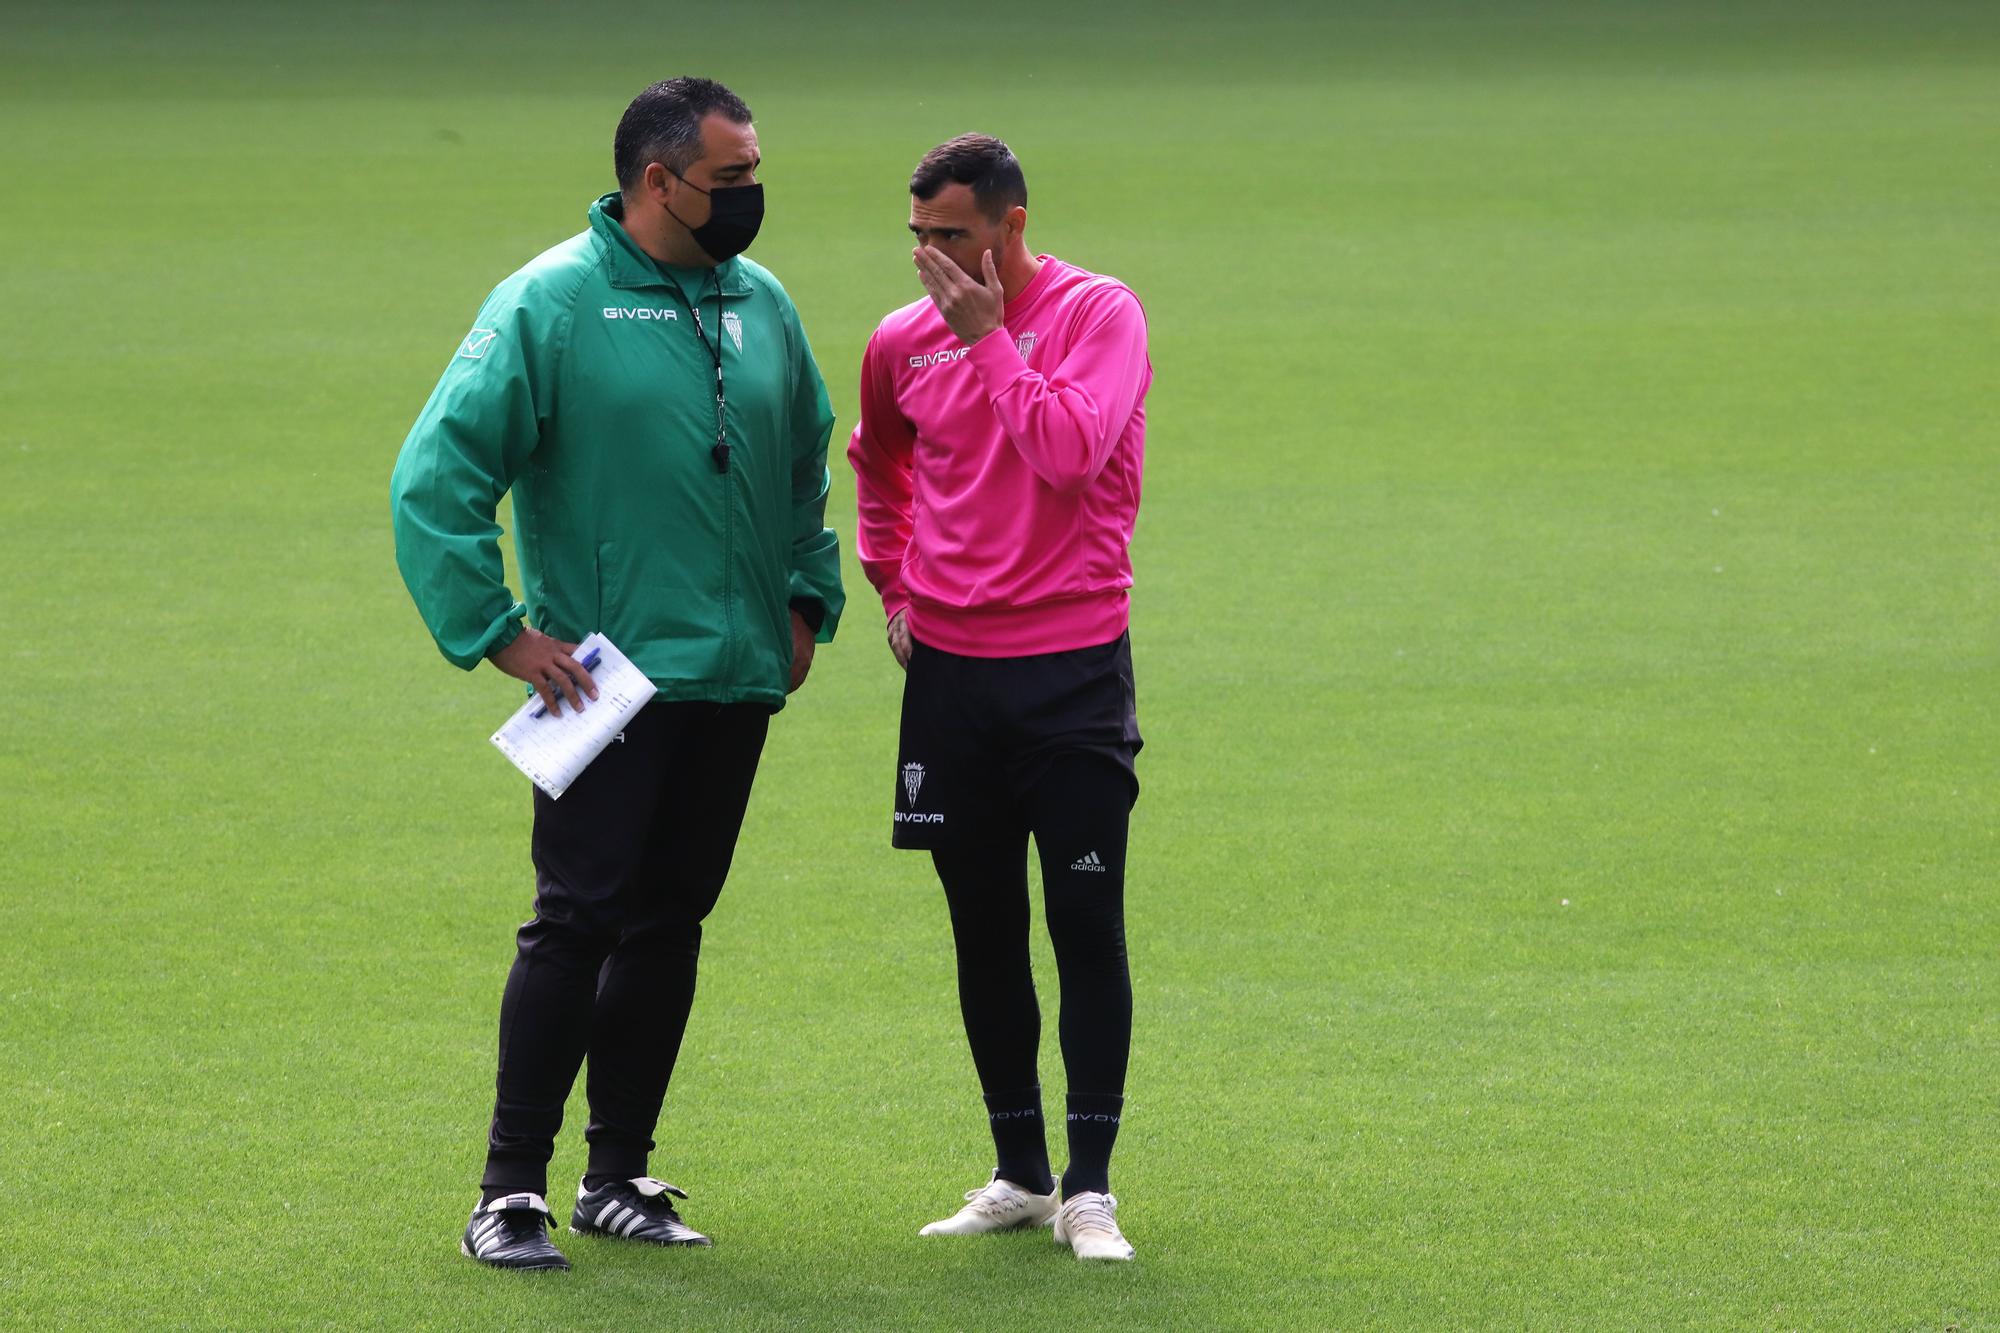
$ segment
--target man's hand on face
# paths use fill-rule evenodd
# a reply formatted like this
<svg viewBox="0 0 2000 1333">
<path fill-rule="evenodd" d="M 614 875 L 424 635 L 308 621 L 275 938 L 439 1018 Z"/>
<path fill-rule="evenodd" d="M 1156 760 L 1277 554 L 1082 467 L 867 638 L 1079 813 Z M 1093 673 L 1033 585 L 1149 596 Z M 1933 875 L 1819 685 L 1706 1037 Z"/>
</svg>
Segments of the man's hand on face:
<svg viewBox="0 0 2000 1333">
<path fill-rule="evenodd" d="M 816 643 L 814 632 L 799 612 L 795 610 L 791 614 L 791 626 L 793 650 L 793 659 L 787 693 L 795 692 L 804 682 L 812 666 Z"/>
<path fill-rule="evenodd" d="M 932 246 L 918 246 L 912 253 L 920 280 L 953 333 L 968 347 L 1002 326 L 1005 298 L 991 249 L 982 253 L 983 282 L 973 280 L 941 251 Z"/>
<path fill-rule="evenodd" d="M 911 655 L 913 640 L 907 624 L 907 610 L 898 612 L 889 622 L 887 629 L 887 640 L 893 655 L 900 666 L 907 670 Z"/>
<path fill-rule="evenodd" d="M 583 695 L 596 700 L 598 691 L 589 673 L 571 655 L 579 645 L 563 642 L 528 626 L 507 646 L 489 655 L 493 664 L 505 673 L 530 684 L 551 714 L 560 712 L 559 697 L 567 699 L 575 711 L 583 711 Z"/>
</svg>

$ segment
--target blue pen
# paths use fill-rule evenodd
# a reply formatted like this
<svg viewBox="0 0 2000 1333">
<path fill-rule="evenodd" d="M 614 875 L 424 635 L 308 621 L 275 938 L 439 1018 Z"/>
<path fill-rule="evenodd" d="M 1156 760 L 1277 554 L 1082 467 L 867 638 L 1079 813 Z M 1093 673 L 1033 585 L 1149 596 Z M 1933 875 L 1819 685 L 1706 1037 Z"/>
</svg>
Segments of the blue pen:
<svg viewBox="0 0 2000 1333">
<path fill-rule="evenodd" d="M 600 657 L 599 651 L 595 649 L 580 662 L 581 667 L 587 672 L 593 671 L 599 663 Z M 544 705 L 531 716 L 538 719 L 547 715 L 549 710 Z M 562 696 L 558 693 L 558 705 Z"/>
</svg>

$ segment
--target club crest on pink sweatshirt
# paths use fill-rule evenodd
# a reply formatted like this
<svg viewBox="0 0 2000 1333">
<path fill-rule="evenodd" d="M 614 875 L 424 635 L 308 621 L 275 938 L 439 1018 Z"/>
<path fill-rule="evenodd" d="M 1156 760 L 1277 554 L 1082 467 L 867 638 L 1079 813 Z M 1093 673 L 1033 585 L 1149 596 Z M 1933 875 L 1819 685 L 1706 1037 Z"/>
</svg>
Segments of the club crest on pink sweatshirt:
<svg viewBox="0 0 2000 1333">
<path fill-rule="evenodd" d="M 926 297 L 889 314 L 869 339 L 861 370 L 859 416 L 847 453 L 857 477 L 858 555 L 890 618 L 907 608 L 910 631 L 923 643 L 964 656 L 1011 658 L 1109 643 L 1127 629 L 1132 579 L 1129 548 L 1141 497 L 1145 396 L 1151 380 L 1143 307 L 1124 284 L 1044 255 L 1035 278 L 1004 308 L 1003 327 L 966 348 Z"/>
</svg>

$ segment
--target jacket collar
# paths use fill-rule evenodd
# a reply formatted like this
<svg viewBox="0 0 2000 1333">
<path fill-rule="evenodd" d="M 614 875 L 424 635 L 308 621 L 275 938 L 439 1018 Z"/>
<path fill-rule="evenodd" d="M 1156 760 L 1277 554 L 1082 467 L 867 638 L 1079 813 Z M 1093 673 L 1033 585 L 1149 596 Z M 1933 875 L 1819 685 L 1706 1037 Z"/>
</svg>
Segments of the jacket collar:
<svg viewBox="0 0 2000 1333">
<path fill-rule="evenodd" d="M 656 288 L 671 289 L 660 264 L 642 250 L 622 226 L 623 202 L 620 193 L 612 192 L 597 199 L 588 210 L 589 224 L 606 256 L 607 272 L 612 286 L 619 288 Z M 739 261 L 734 258 L 714 267 L 723 296 L 742 296 L 751 294 L 752 288 Z M 702 288 L 708 287 L 706 275 L 692 270 L 679 270 L 675 273 L 692 298 L 696 289 L 687 286 L 690 278 Z"/>
</svg>

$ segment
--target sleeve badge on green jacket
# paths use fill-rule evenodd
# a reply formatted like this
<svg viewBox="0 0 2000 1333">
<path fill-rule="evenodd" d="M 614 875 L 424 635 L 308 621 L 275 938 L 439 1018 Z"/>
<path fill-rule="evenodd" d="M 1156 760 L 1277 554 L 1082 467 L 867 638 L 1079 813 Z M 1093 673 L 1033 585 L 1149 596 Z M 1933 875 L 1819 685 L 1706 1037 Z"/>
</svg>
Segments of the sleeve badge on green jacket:
<svg viewBox="0 0 2000 1333">
<path fill-rule="evenodd" d="M 482 359 L 499 331 L 491 329 L 475 328 L 466 337 L 457 352 L 458 357 L 475 360 Z"/>
</svg>

